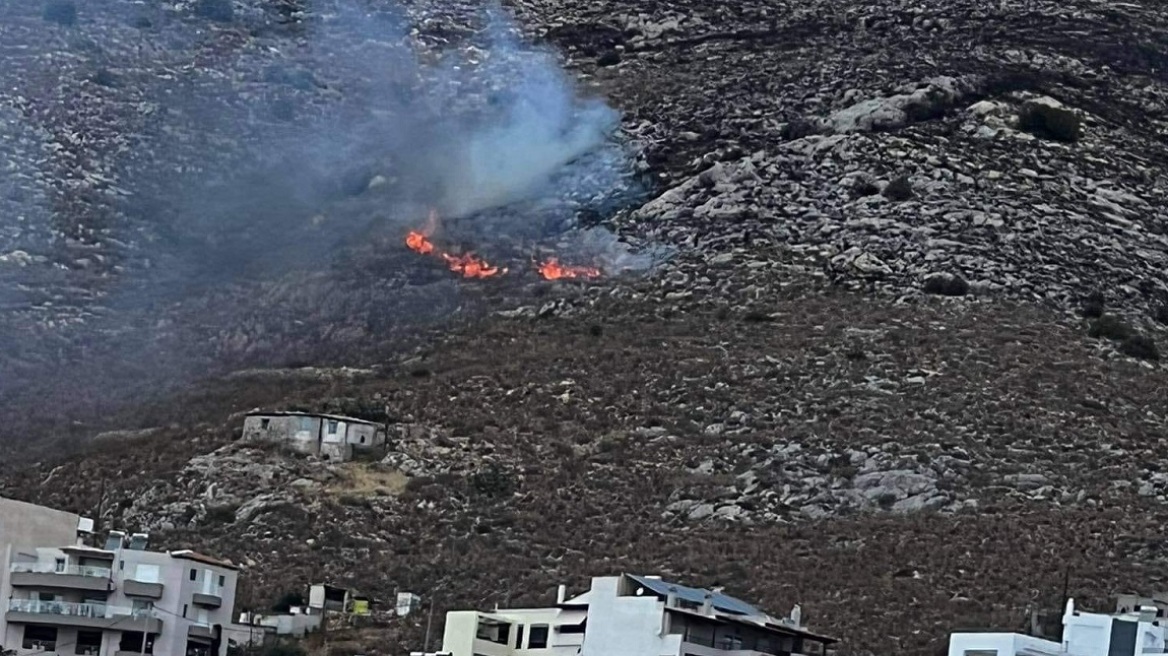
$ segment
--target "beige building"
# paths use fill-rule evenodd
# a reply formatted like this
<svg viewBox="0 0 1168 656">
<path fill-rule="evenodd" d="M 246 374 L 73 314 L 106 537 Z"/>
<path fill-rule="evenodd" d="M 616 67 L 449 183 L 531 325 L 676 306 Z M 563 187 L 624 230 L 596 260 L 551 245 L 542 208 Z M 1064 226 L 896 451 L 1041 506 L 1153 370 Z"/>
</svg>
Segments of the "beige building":
<svg viewBox="0 0 1168 656">
<path fill-rule="evenodd" d="M 245 417 L 242 436 L 245 441 L 261 441 L 282 443 L 299 452 L 342 461 L 351 459 L 355 453 L 365 449 L 384 446 L 386 436 L 384 426 L 374 422 L 338 415 L 277 411 L 261 412 L 256 410 Z"/>
<path fill-rule="evenodd" d="M 242 634 L 232 622 L 237 576 L 236 566 L 189 551 L 148 552 L 146 535 L 112 531 L 102 548 L 87 546 L 78 537 L 78 517 L 73 514 L 72 536 L 63 540 L 65 521 L 59 512 L 29 504 L 4 503 L 0 505 L 0 525 L 6 529 L 0 537 L 0 596 L 3 600 L 0 617 L 0 651 L 12 650 L 17 654 L 115 656 L 150 654 L 158 656 L 225 656 L 229 642 Z M 20 532 L 17 519 L 28 520 L 35 529 L 29 533 Z"/>
</svg>

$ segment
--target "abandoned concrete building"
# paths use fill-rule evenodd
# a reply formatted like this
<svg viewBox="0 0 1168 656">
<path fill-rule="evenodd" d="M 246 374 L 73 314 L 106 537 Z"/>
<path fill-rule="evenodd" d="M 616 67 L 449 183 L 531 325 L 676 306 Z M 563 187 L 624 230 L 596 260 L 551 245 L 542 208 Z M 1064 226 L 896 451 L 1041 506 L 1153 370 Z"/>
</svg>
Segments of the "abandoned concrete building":
<svg viewBox="0 0 1168 656">
<path fill-rule="evenodd" d="M 345 416 L 325 414 L 288 411 L 254 411 L 245 416 L 242 438 L 246 441 L 282 443 L 299 452 L 325 457 L 334 460 L 347 460 L 352 458 L 355 452 L 384 446 L 386 437 L 384 426 L 378 423 Z"/>
</svg>

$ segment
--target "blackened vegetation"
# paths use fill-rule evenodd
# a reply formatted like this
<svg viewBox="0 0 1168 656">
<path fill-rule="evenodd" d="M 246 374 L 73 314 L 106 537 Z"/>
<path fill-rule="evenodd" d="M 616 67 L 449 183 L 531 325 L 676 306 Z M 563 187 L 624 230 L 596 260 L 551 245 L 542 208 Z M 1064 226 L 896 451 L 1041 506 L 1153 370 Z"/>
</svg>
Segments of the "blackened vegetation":
<svg viewBox="0 0 1168 656">
<path fill-rule="evenodd" d="M 77 22 L 77 8 L 75 0 L 48 0 L 44 6 L 42 15 L 45 21 L 56 23 L 63 26 L 74 26 Z"/>
<path fill-rule="evenodd" d="M 1091 323 L 1088 333 L 1091 337 L 1107 339 L 1115 343 L 1121 352 L 1132 357 L 1147 360 L 1159 360 L 1160 356 L 1155 342 L 1151 337 L 1135 330 L 1127 321 L 1113 314 L 1104 314 Z"/>
<path fill-rule="evenodd" d="M 194 11 L 197 16 L 216 22 L 230 22 L 234 20 L 235 16 L 233 2 L 232 0 L 197 0 Z"/>
</svg>

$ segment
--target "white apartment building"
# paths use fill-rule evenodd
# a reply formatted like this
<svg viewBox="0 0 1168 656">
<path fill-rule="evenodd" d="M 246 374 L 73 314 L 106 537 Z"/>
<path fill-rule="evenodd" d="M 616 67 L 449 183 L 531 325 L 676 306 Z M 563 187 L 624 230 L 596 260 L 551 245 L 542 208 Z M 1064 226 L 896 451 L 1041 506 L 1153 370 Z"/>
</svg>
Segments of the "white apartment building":
<svg viewBox="0 0 1168 656">
<path fill-rule="evenodd" d="M 150 654 L 157 656 L 225 656 L 229 640 L 238 629 L 231 623 L 237 578 L 237 567 L 190 551 L 147 552 L 147 536 L 112 531 L 103 548 L 87 547 L 78 536 L 78 525 L 93 527 L 72 514 L 72 539 L 61 540 L 66 522 L 58 511 L 25 504 L 14 506 L 0 504 L 0 515 L 11 509 L 19 511 L 0 523 L 0 596 L 0 652 L 11 650 L 18 656 L 51 655 L 123 656 Z M 32 538 L 15 523 L 14 519 L 33 519 L 41 527 Z M 53 543 L 35 544 L 52 539 Z"/>
<path fill-rule="evenodd" d="M 625 575 L 593 578 L 589 592 L 567 600 L 562 585 L 555 606 L 529 609 L 498 609 L 490 612 L 452 611 L 446 615 L 442 652 L 451 656 L 783 656 L 824 653 L 837 640 L 811 632 L 799 624 L 797 607 L 790 618 L 775 618 L 742 601 L 717 592 L 670 583 L 656 577 Z"/>
<path fill-rule="evenodd" d="M 1018 633 L 968 632 L 951 634 L 948 656 L 1148 656 L 1168 653 L 1166 648 L 1165 609 L 1156 605 L 1132 605 L 1128 596 L 1129 604 L 1122 598 L 1117 613 L 1113 614 L 1083 612 L 1076 610 L 1073 599 L 1068 600 L 1062 617 L 1063 633 L 1061 643 Z"/>
</svg>

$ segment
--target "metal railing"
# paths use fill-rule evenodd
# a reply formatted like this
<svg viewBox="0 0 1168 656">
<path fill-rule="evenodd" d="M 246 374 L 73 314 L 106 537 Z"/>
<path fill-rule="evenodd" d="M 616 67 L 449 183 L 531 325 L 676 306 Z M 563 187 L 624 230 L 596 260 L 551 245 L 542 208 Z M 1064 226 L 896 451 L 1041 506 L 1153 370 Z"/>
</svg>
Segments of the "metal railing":
<svg viewBox="0 0 1168 656">
<path fill-rule="evenodd" d="M 34 563 L 13 563 L 9 570 L 14 573 L 39 573 L 56 574 L 102 578 L 110 578 L 112 574 L 111 568 L 72 565 L 63 567 L 59 567 L 54 564 Z"/>
<path fill-rule="evenodd" d="M 152 609 L 137 609 L 126 607 L 119 607 L 96 603 L 84 603 L 19 599 L 11 599 L 7 602 L 9 611 L 37 614 L 43 614 L 94 619 L 111 619 L 125 617 L 131 617 L 137 619 L 144 619 L 157 617 L 157 612 Z"/>
</svg>

